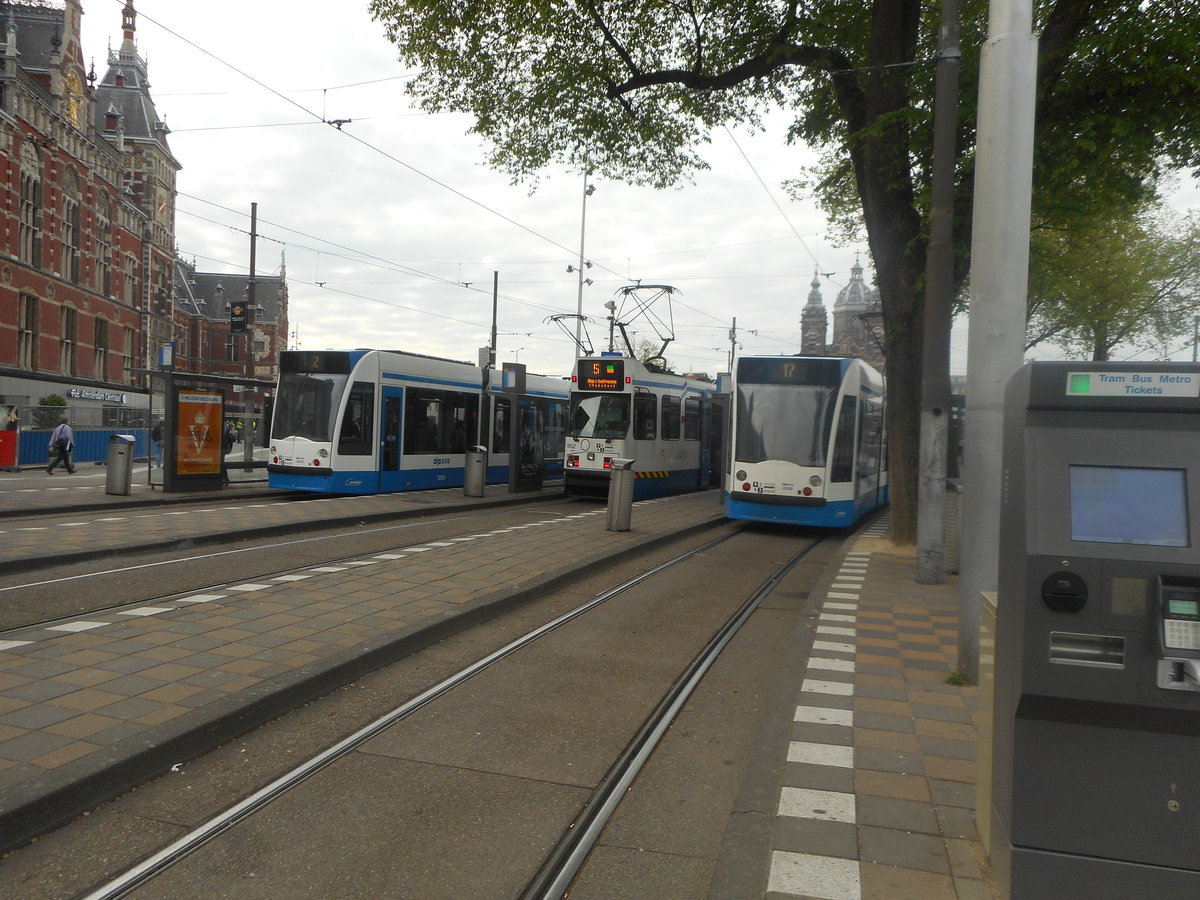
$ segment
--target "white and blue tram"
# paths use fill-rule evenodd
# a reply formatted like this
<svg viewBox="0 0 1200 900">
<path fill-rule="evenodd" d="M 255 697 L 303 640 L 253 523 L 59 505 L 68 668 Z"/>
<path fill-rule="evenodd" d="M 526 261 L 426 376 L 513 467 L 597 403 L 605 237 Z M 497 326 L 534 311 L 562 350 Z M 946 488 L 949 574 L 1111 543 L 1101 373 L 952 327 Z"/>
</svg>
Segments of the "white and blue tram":
<svg viewBox="0 0 1200 900">
<path fill-rule="evenodd" d="M 888 501 L 884 380 L 876 370 L 856 358 L 783 357 L 742 357 L 736 361 L 732 387 L 731 442 L 724 493 L 726 515 L 732 519 L 845 528 Z"/>
<path fill-rule="evenodd" d="M 507 483 L 513 450 L 520 454 L 520 468 L 543 481 L 561 480 L 568 386 L 566 379 L 484 369 L 468 363 L 400 351 L 358 349 L 349 351 L 283 351 L 280 356 L 280 374 L 271 423 L 267 481 L 272 488 L 339 494 L 371 494 L 463 486 L 467 450 L 480 446 L 488 448 L 487 483 Z M 523 381 L 520 393 L 504 386 L 504 379 Z M 487 385 L 488 376 L 501 383 Z"/>
<path fill-rule="evenodd" d="M 712 463 L 715 384 L 670 373 L 657 366 L 615 352 L 579 358 L 571 383 L 564 469 L 565 490 L 571 496 L 606 496 L 613 459 L 633 459 L 634 499 L 646 499 L 708 488 Z"/>
</svg>

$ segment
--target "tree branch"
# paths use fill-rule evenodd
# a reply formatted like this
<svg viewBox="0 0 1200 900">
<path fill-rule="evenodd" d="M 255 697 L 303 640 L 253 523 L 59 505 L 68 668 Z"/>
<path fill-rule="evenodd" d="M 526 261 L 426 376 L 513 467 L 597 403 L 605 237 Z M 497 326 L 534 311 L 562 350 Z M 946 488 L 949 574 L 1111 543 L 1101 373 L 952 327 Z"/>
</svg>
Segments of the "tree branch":
<svg viewBox="0 0 1200 900">
<path fill-rule="evenodd" d="M 708 74 L 692 70 L 671 69 L 648 72 L 640 72 L 622 51 L 622 56 L 633 74 L 624 82 L 610 85 L 608 95 L 613 98 L 647 87 L 668 84 L 677 84 L 695 91 L 723 90 L 766 75 L 788 66 L 800 66 L 814 68 L 836 75 L 849 69 L 852 63 L 844 54 L 831 48 L 806 45 L 773 45 L 765 51 L 724 72 Z"/>
</svg>

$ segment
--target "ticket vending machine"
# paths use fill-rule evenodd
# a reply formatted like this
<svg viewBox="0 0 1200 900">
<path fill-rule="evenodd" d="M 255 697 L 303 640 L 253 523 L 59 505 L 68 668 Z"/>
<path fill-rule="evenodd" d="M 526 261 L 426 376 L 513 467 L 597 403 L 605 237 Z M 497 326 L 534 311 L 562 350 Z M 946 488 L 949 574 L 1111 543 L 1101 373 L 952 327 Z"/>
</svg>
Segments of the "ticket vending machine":
<svg viewBox="0 0 1200 900">
<path fill-rule="evenodd" d="M 1013 898 L 1200 897 L 1200 365 L 1044 362 L 1027 365 L 1011 380 L 1006 397 L 996 648 L 993 760 L 992 863 Z"/>
</svg>

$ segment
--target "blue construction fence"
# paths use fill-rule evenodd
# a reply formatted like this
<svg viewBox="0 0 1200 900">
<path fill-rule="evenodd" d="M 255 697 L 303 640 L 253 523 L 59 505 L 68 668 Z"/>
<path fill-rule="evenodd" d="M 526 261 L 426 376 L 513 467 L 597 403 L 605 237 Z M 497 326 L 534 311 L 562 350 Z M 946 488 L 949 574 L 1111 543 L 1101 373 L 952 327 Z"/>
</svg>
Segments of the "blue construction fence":
<svg viewBox="0 0 1200 900">
<path fill-rule="evenodd" d="M 131 435 L 135 438 L 134 459 L 147 458 L 150 451 L 149 428 L 97 430 L 77 428 L 73 430 L 75 445 L 73 460 L 74 464 L 103 463 L 108 459 L 109 438 L 118 434 Z M 21 429 L 19 436 L 17 463 L 20 467 L 33 466 L 46 466 L 52 456 L 48 448 L 52 428 L 46 429 Z"/>
</svg>

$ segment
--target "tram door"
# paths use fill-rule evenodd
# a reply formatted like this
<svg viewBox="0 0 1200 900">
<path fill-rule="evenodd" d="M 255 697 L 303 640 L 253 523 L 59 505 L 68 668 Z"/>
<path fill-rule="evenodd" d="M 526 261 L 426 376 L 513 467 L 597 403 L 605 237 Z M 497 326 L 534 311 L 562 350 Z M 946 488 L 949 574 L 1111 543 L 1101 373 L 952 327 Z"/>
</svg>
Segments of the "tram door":
<svg viewBox="0 0 1200 900">
<path fill-rule="evenodd" d="M 380 433 L 378 471 L 380 492 L 392 492 L 402 490 L 402 473 L 400 469 L 401 430 L 403 402 L 403 389 L 399 388 L 384 386 L 382 397 L 382 413 L 380 419 Z"/>
</svg>

